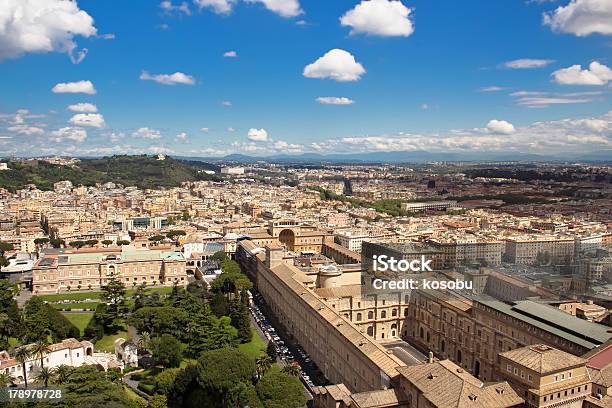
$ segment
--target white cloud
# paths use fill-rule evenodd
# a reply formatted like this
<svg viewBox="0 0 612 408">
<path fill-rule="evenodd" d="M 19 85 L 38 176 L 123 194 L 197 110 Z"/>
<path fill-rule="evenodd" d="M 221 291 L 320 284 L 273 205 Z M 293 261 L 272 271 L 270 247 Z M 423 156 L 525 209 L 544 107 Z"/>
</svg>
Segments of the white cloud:
<svg viewBox="0 0 612 408">
<path fill-rule="evenodd" d="M 503 68 L 516 69 L 524 69 L 541 68 L 546 66 L 556 61 L 547 59 L 546 59 L 516 59 L 518 60 L 507 61 L 499 66 Z"/>
<path fill-rule="evenodd" d="M 44 129 L 40 127 L 36 126 L 31 126 L 23 124 L 17 124 L 7 128 L 8 131 L 23 135 L 29 136 L 34 135 L 39 135 L 44 134 Z"/>
<path fill-rule="evenodd" d="M 366 71 L 362 65 L 356 61 L 354 56 L 345 50 L 339 49 L 332 49 L 319 58 L 314 62 L 308 65 L 304 68 L 303 75 L 309 78 L 317 78 L 322 79 L 327 78 L 335 80 L 340 82 L 355 81 L 359 80 Z"/>
<path fill-rule="evenodd" d="M 592 101 L 591 99 L 579 98 L 557 97 L 548 97 L 522 97 L 517 100 L 517 105 L 532 108 L 543 108 L 547 107 L 551 105 L 568 104 L 587 103 Z"/>
<path fill-rule="evenodd" d="M 317 97 L 316 100 L 318 103 L 326 105 L 349 105 L 354 103 L 355 101 L 350 99 L 346 97 Z"/>
<path fill-rule="evenodd" d="M 69 121 L 72 124 L 78 126 L 83 126 L 100 128 L 105 126 L 105 122 L 103 117 L 101 114 L 93 113 L 80 113 L 73 116 Z"/>
<path fill-rule="evenodd" d="M 232 102 L 230 101 L 223 101 L 222 100 L 221 105 L 225 107 L 230 107 L 232 106 Z"/>
<path fill-rule="evenodd" d="M 214 13 L 221 14 L 227 14 L 231 13 L 233 6 L 236 2 L 236 0 L 194 0 L 194 4 L 201 9 L 206 8 L 210 8 Z"/>
<path fill-rule="evenodd" d="M 248 139 L 253 141 L 260 142 L 266 142 L 270 140 L 268 134 L 266 130 L 262 128 L 263 129 L 250 128 L 247 135 Z"/>
<path fill-rule="evenodd" d="M 515 127 L 509 122 L 502 120 L 498 120 L 494 119 L 487 122 L 487 128 L 490 132 L 507 135 L 515 133 L 516 131 Z"/>
<path fill-rule="evenodd" d="M 371 35 L 382 36 L 410 36 L 414 31 L 414 26 L 410 17 L 411 9 L 403 5 L 401 1 L 389 0 L 364 0 L 352 9 L 346 12 L 340 19 L 341 25 L 351 27 L 351 34 L 363 33 Z"/>
<path fill-rule="evenodd" d="M 589 69 L 582 70 L 582 66 L 578 64 L 553 72 L 554 81 L 560 84 L 567 85 L 604 85 L 611 81 L 612 81 L 612 70 L 608 67 L 596 61 L 590 62 Z"/>
<path fill-rule="evenodd" d="M 207 133 L 211 130 L 207 127 L 203 127 L 199 130 L 204 133 Z"/>
<path fill-rule="evenodd" d="M 82 81 L 63 83 L 58 83 L 52 88 L 52 92 L 57 93 L 82 93 L 92 95 L 97 93 L 92 82 L 88 80 L 80 80 Z"/>
<path fill-rule="evenodd" d="M 196 83 L 195 78 L 191 76 L 180 72 L 176 72 L 172 74 L 156 74 L 150 75 L 147 71 L 143 71 L 138 79 L 145 80 L 149 80 L 165 85 L 173 85 L 180 84 L 189 85 L 193 85 Z"/>
<path fill-rule="evenodd" d="M 96 35 L 96 29 L 93 24 L 93 18 L 84 11 L 79 9 L 76 1 L 50 0 L 3 0 L 0 12 L 0 60 L 19 57 L 27 53 L 37 53 L 58 52 L 68 54 L 72 56 L 77 47 L 73 37 L 78 36 L 88 37 Z"/>
<path fill-rule="evenodd" d="M 269 10 L 283 17 L 295 17 L 303 13 L 298 0 L 245 0 L 246 2 L 251 3 L 261 3 Z"/>
<path fill-rule="evenodd" d="M 180 14 L 181 13 L 187 15 L 191 15 L 191 10 L 189 7 L 188 3 L 184 1 L 179 4 L 175 5 L 171 0 L 165 0 L 160 3 L 160 7 L 164 12 L 171 13 L 175 12 Z"/>
<path fill-rule="evenodd" d="M 594 33 L 606 35 L 612 34 L 612 2 L 608 0 L 571 0 L 567 6 L 561 6 L 552 12 L 544 13 L 543 18 L 544 24 L 550 26 L 553 31 L 558 32 L 575 34 L 577 36 L 587 36 Z"/>
<path fill-rule="evenodd" d="M 187 140 L 188 136 L 186 132 L 181 132 L 176 135 L 176 140 L 179 141 L 183 141 Z"/>
<path fill-rule="evenodd" d="M 430 108 L 429 104 L 425 103 L 424 103 L 420 105 L 420 108 L 423 110 L 428 110 Z"/>
<path fill-rule="evenodd" d="M 223 57 L 228 58 L 237 58 L 237 56 L 238 56 L 236 51 L 230 50 L 232 51 L 228 51 L 223 54 Z"/>
<path fill-rule="evenodd" d="M 65 127 L 52 132 L 51 134 L 55 142 L 61 142 L 69 140 L 79 143 L 83 142 L 87 137 L 87 132 L 85 129 L 74 127 Z"/>
<path fill-rule="evenodd" d="M 489 86 L 487 87 L 483 87 L 479 89 L 479 92 L 496 92 L 501 91 L 506 89 L 506 88 L 499 86 Z"/>
<path fill-rule="evenodd" d="M 73 104 L 68 106 L 67 108 L 69 111 L 81 113 L 95 113 L 98 111 L 96 105 L 89 103 L 76 103 L 78 104 Z"/>
<path fill-rule="evenodd" d="M 147 127 L 143 127 L 138 129 L 134 132 L 132 134 L 133 137 L 149 139 L 159 139 L 161 138 L 161 134 L 159 130 L 152 129 Z"/>
<path fill-rule="evenodd" d="M 175 151 L 173 149 L 162 146 L 152 146 L 148 148 L 148 151 L 154 154 L 173 154 Z"/>
<path fill-rule="evenodd" d="M 236 131 L 236 129 L 232 127 L 228 127 L 227 130 L 228 132 L 232 133 Z"/>
<path fill-rule="evenodd" d="M 612 148 L 612 111 L 600 117 L 580 119 L 565 119 L 553 121 L 535 122 L 526 126 L 516 128 L 511 137 L 504 133 L 494 134 L 486 128 L 481 128 L 450 130 L 441 134 L 435 133 L 423 134 L 404 132 L 372 136 L 355 136 L 316 142 L 308 145 L 309 149 L 322 152 L 348 153 L 382 151 L 410 151 L 455 152 L 493 151 L 506 153 L 517 152 L 536 153 L 548 155 L 563 153 L 574 154 Z"/>
</svg>

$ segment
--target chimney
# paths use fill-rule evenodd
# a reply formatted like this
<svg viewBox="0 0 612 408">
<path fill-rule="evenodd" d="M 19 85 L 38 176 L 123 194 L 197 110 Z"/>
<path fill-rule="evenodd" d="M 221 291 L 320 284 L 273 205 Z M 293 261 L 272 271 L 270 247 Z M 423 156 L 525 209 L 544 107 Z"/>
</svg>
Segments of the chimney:
<svg viewBox="0 0 612 408">
<path fill-rule="evenodd" d="M 433 363 L 434 359 L 434 355 L 432 351 L 429 351 L 428 356 L 428 363 Z"/>
</svg>

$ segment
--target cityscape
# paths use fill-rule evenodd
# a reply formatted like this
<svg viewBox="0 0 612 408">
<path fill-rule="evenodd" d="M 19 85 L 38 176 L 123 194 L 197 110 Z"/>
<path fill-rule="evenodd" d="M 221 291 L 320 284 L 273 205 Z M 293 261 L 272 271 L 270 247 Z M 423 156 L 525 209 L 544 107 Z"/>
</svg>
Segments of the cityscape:
<svg viewBox="0 0 612 408">
<path fill-rule="evenodd" d="M 541 0 L 513 2 L 426 2 L 418 0 L 356 0 L 337 2 L 298 0 L 197 0 L 181 1 L 5 0 L 0 6 L 0 376 L 0 406 L 83 408 L 612 408 L 612 0 Z"/>
</svg>

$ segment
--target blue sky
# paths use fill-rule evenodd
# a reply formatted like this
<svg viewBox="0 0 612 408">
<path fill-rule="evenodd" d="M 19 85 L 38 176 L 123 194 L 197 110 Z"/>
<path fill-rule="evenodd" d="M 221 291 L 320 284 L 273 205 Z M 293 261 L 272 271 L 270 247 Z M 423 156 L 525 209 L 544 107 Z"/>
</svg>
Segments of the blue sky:
<svg viewBox="0 0 612 408">
<path fill-rule="evenodd" d="M 281 153 L 416 150 L 445 151 L 483 150 L 558 153 L 612 149 L 612 118 L 610 98 L 612 84 L 612 0 L 506 1 L 475 1 L 371 0 L 359 1 L 269 0 L 107 1 L 83 0 L 67 6 L 62 0 L 7 0 L 0 12 L 0 62 L 0 148 L 8 155 L 57 154 L 90 155 L 163 152 L 198 156 L 222 155 L 234 152 L 261 155 Z M 51 92 L 57 84 L 90 81 L 96 93 Z M 304 68 L 313 63 L 308 75 Z M 235 57 L 223 56 L 233 50 Z"/>
</svg>

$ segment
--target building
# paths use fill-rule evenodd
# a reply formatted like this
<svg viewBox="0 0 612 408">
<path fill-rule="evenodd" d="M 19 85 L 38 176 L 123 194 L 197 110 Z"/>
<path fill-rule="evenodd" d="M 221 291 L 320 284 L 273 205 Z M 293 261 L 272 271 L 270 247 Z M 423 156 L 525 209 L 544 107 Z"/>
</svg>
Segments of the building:
<svg viewBox="0 0 612 408">
<path fill-rule="evenodd" d="M 410 202 L 401 204 L 401 209 L 408 212 L 438 211 L 444 211 L 450 208 L 457 208 L 457 201 L 448 200 L 450 201 L 440 201 L 418 202 Z"/>
<path fill-rule="evenodd" d="M 242 167 L 222 167 L 221 170 L 221 174 L 232 175 L 242 175 L 245 173 L 245 169 Z"/>
<path fill-rule="evenodd" d="M 506 238 L 505 254 L 507 262 L 518 264 L 534 265 L 538 263 L 541 259 L 545 262 L 561 263 L 573 260 L 575 248 L 575 240 L 571 237 L 536 235 L 532 236 Z"/>
<path fill-rule="evenodd" d="M 501 376 L 511 384 L 519 395 L 525 399 L 527 407 L 548 407 L 581 408 L 585 399 L 591 394 L 591 379 L 586 364 L 587 360 L 562 351 L 543 344 L 535 344 L 500 353 Z"/>
<path fill-rule="evenodd" d="M 552 306 L 528 300 L 508 304 L 486 296 L 482 296 L 471 299 L 450 291 L 415 290 L 410 298 L 409 315 L 402 334 L 406 340 L 424 352 L 431 351 L 440 359 L 450 359 L 483 381 L 500 380 L 502 368 L 497 358 L 499 353 L 534 344 L 545 344 L 573 355 L 581 355 L 599 346 L 612 338 L 612 334 L 606 326 L 590 322 L 568 314 Z"/>
<path fill-rule="evenodd" d="M 383 240 L 387 238 L 391 238 L 394 234 L 388 231 L 367 229 L 356 230 L 352 229 L 353 230 L 341 230 L 335 234 L 335 242 L 356 253 L 361 253 L 363 242 Z"/>
<path fill-rule="evenodd" d="M 485 266 L 495 266 L 500 265 L 505 246 L 503 241 L 468 234 L 459 237 L 439 238 L 433 238 L 426 241 L 431 246 L 444 253 L 444 268 L 449 269 L 456 268 L 463 265 L 478 264 Z"/>
<path fill-rule="evenodd" d="M 109 368 L 118 368 L 123 369 L 123 364 L 117 360 L 113 354 L 96 352 L 92 343 L 88 341 L 79 341 L 73 338 L 69 338 L 49 346 L 51 351 L 43 356 L 44 366 L 52 369 L 62 365 L 73 367 L 77 367 L 90 364 L 102 366 L 105 370 Z M 8 375 L 14 378 L 17 384 L 23 383 L 24 379 L 24 374 L 22 364 L 13 357 L 11 357 L 7 351 L 0 351 L 0 372 Z M 25 363 L 25 377 L 30 384 L 41 369 L 40 356 L 31 356 Z M 32 345 L 22 346 L 25 347 L 31 347 Z"/>
<path fill-rule="evenodd" d="M 489 383 L 485 384 L 449 360 L 397 368 L 400 374 L 397 387 L 390 389 L 357 393 L 351 393 L 343 384 L 320 387 L 316 387 L 313 394 L 313 401 L 315 408 L 389 408 L 393 407 L 412 408 L 458 408 L 462 407 L 479 408 L 491 408 L 522 407 L 524 401 L 512 388 L 507 382 Z"/>
<path fill-rule="evenodd" d="M 124 245 L 121 248 L 89 251 L 49 250 L 41 255 L 33 268 L 33 294 L 40 294 L 56 293 L 73 290 L 95 290 L 106 284 L 111 276 L 115 276 L 129 288 L 139 284 L 171 286 L 175 283 L 182 285 L 187 285 L 186 260 L 181 252 L 161 250 L 138 249 Z"/>
<path fill-rule="evenodd" d="M 378 256 L 385 255 L 400 260 L 410 260 L 419 259 L 423 256 L 428 260 L 432 260 L 430 265 L 432 269 L 437 270 L 445 269 L 445 256 L 444 252 L 430 245 L 422 243 L 408 243 L 402 244 L 386 243 L 364 242 L 362 246 L 361 261 L 364 268 L 369 271 L 373 271 L 373 264 L 374 256 Z"/>
</svg>

